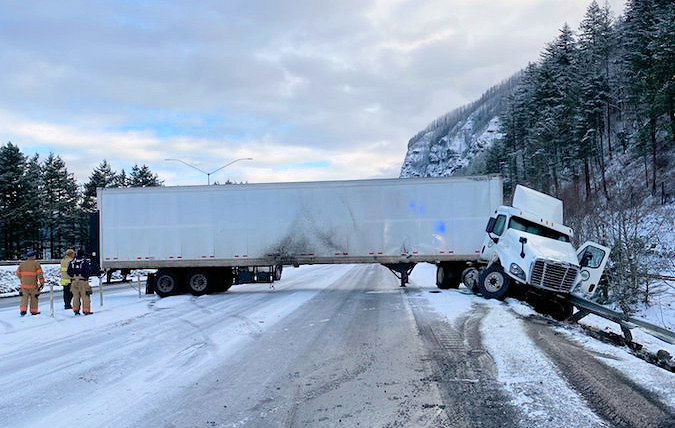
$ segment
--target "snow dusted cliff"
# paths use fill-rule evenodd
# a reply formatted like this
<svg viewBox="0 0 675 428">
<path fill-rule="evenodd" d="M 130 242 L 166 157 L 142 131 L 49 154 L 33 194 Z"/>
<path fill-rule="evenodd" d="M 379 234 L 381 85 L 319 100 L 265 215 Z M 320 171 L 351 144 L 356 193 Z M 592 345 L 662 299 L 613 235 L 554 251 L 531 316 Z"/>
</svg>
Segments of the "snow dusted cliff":
<svg viewBox="0 0 675 428">
<path fill-rule="evenodd" d="M 521 75 L 517 74 L 506 81 L 491 88 L 476 101 L 453 111 L 437 119 L 409 140 L 406 157 L 400 173 L 401 178 L 420 177 L 449 176 L 470 165 L 471 161 L 479 155 L 495 141 L 501 137 L 499 116 L 503 107 L 505 98 L 513 91 Z"/>
</svg>

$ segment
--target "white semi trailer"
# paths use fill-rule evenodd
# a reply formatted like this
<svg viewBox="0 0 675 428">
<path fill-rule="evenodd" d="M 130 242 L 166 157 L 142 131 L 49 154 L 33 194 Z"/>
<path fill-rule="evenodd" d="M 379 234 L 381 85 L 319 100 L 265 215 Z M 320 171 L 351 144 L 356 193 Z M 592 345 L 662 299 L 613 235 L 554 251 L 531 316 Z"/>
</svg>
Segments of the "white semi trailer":
<svg viewBox="0 0 675 428">
<path fill-rule="evenodd" d="M 272 279 L 279 278 L 284 265 L 352 263 L 379 263 L 388 267 L 399 277 L 403 287 L 415 263 L 426 262 L 438 265 L 437 284 L 439 288 L 457 288 L 461 282 L 488 298 L 503 298 L 510 289 L 519 284 L 558 294 L 566 294 L 583 276 L 573 248 L 569 242 L 572 230 L 562 225 L 561 201 L 519 186 L 512 207 L 503 206 L 502 181 L 497 175 L 450 178 L 395 179 L 204 186 L 99 189 L 99 260 L 103 269 L 158 269 L 154 279 L 154 290 L 162 296 L 188 291 L 196 295 L 225 290 L 255 269 L 271 270 Z"/>
<path fill-rule="evenodd" d="M 248 184 L 236 185 L 100 189 L 98 194 L 100 262 L 103 269 L 158 268 L 154 288 L 159 295 L 169 295 L 185 290 L 197 294 L 226 289 L 249 267 L 273 267 L 278 278 L 280 265 L 352 263 L 382 263 L 399 274 L 403 285 L 415 263 L 430 262 L 445 266 L 459 285 L 459 275 L 468 262 L 477 262 L 481 252 L 484 224 L 495 208 L 502 203 L 502 181 L 497 175 L 462 178 L 388 179 L 318 182 Z"/>
</svg>

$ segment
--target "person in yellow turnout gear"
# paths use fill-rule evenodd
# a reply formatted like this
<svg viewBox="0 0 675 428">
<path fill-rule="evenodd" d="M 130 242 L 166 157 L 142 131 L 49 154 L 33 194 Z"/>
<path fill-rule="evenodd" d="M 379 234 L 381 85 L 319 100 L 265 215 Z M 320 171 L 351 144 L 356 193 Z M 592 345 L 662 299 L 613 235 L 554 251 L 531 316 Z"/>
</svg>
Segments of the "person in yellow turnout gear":
<svg viewBox="0 0 675 428">
<path fill-rule="evenodd" d="M 20 315 L 25 316 L 27 312 L 28 306 L 30 306 L 30 311 L 32 315 L 40 314 L 38 298 L 45 281 L 42 269 L 40 264 L 37 260 L 37 253 L 33 250 L 27 251 L 27 260 L 23 260 L 19 265 L 16 272 L 21 284 L 20 295 L 21 295 L 20 306 Z"/>
<path fill-rule="evenodd" d="M 60 283 L 63 287 L 63 291 L 64 309 L 72 309 L 71 302 L 72 302 L 73 294 L 71 290 L 71 285 L 72 279 L 67 272 L 69 264 L 75 257 L 75 251 L 72 249 L 68 249 L 65 255 L 62 259 L 60 263 L 60 268 L 61 278 Z"/>
<path fill-rule="evenodd" d="M 72 307 L 75 315 L 80 315 L 80 306 L 84 315 L 94 314 L 91 311 L 91 301 L 90 297 L 92 293 L 92 289 L 88 281 L 89 277 L 94 274 L 90 260 L 85 257 L 84 250 L 78 250 L 76 258 L 70 262 L 66 273 L 72 278 L 71 289 L 73 294 Z"/>
</svg>

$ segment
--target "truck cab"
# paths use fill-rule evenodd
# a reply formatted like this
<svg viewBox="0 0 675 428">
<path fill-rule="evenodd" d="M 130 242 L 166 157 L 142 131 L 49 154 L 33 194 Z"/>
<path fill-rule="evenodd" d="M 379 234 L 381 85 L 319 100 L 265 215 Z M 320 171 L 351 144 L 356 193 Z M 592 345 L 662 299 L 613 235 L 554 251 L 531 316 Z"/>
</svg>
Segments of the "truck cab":
<svg viewBox="0 0 675 428">
<path fill-rule="evenodd" d="M 505 298 L 510 284 L 515 283 L 543 291 L 564 295 L 570 293 L 578 284 L 585 292 L 594 292 L 609 255 L 609 248 L 588 241 L 577 251 L 572 244 L 573 230 L 563 224 L 562 201 L 550 196 L 522 186 L 516 186 L 512 206 L 500 206 L 490 218 L 486 227 L 486 234 L 480 257 L 488 266 L 479 273 L 476 286 L 485 298 Z"/>
</svg>

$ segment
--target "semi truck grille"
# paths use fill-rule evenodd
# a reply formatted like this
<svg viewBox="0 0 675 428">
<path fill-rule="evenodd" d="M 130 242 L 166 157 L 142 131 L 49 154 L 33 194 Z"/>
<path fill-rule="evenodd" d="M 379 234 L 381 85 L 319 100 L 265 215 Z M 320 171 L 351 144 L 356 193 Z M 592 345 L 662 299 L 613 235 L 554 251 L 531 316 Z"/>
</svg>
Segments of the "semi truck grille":
<svg viewBox="0 0 675 428">
<path fill-rule="evenodd" d="M 547 260 L 537 259 L 533 265 L 530 278 L 530 281 L 532 285 L 558 292 L 568 293 L 576 283 L 579 267 L 564 263 Z"/>
</svg>

